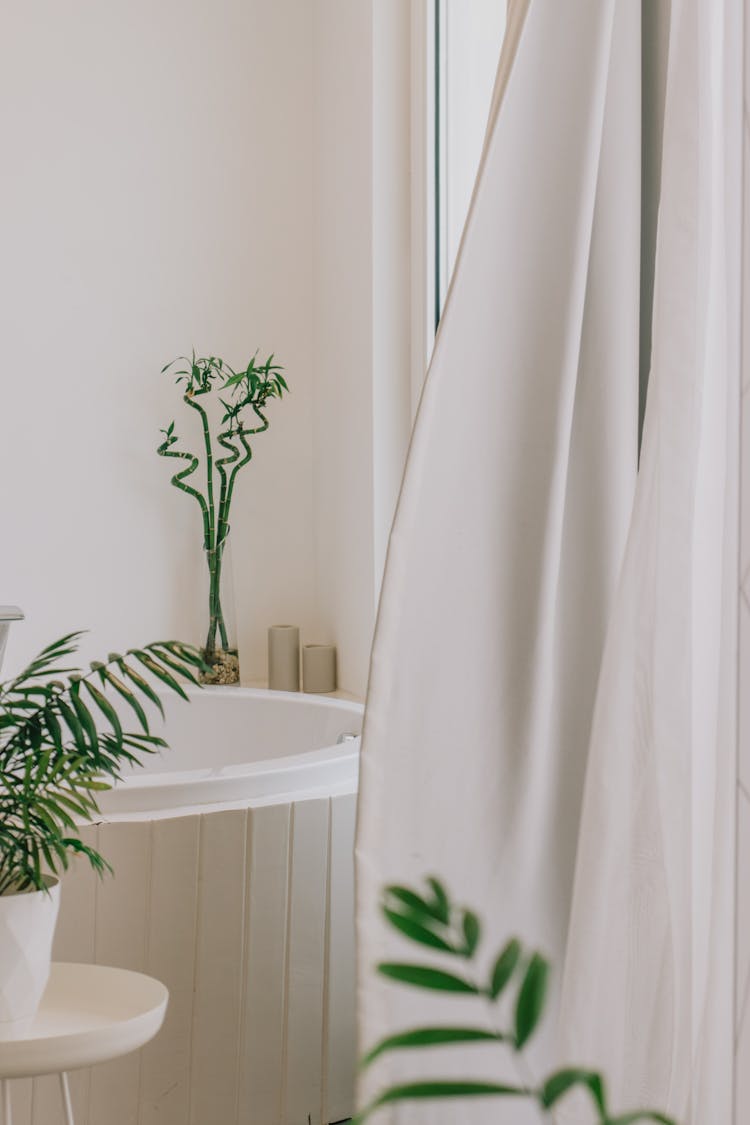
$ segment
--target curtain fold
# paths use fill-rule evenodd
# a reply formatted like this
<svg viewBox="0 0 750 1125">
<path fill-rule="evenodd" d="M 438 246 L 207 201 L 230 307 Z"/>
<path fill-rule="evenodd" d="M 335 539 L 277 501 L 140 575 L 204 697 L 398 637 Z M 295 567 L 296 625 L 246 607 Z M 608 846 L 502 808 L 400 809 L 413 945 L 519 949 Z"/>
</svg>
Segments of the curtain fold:
<svg viewBox="0 0 750 1125">
<path fill-rule="evenodd" d="M 513 933 L 547 951 L 561 968 L 569 915 L 583 783 L 599 668 L 632 508 L 637 456 L 640 203 L 640 6 L 628 0 L 568 0 L 567 4 L 519 3 L 511 14 L 481 169 L 417 421 L 391 539 L 373 653 L 363 744 L 357 852 L 360 1028 L 362 1046 L 405 1027 L 466 1018 L 465 1001 L 410 992 L 374 977 L 374 962 L 404 956 L 404 948 L 379 919 L 379 893 L 386 882 L 414 883 L 431 872 L 442 876 L 457 898 L 481 908 L 492 948 Z M 446 1077 L 516 1075 L 503 1056 L 452 1049 L 428 1060 L 386 1055 L 362 1081 L 362 1097 L 397 1080 L 425 1076 L 425 1067 Z M 532 1122 L 538 1115 L 487 1104 L 395 1108 L 382 1113 L 391 1122 Z M 543 1069 L 553 1050 L 552 1025 L 535 1047 L 534 1064 Z"/>
<path fill-rule="evenodd" d="M 439 874 L 459 899 L 482 910 L 493 949 L 512 933 L 547 952 L 557 966 L 553 1022 L 535 1044 L 530 1066 L 539 1075 L 560 1060 L 604 1069 L 617 1111 L 647 1104 L 667 1109 L 685 1125 L 728 1125 L 732 1121 L 734 844 L 739 340 L 739 156 L 741 140 L 741 0 L 673 0 L 664 11 L 669 52 L 652 321 L 652 362 L 640 472 L 636 484 L 640 275 L 640 5 L 627 0 L 516 1 L 511 9 L 477 185 L 416 425 L 390 546 L 373 654 L 363 745 L 357 852 L 360 1028 L 362 1048 L 384 1035 L 423 1023 L 462 1022 L 467 1001 L 401 989 L 374 976 L 374 963 L 406 952 L 378 917 L 381 886 Z M 453 1048 L 384 1057 L 362 1082 L 362 1098 L 397 1081 L 433 1076 L 515 1078 L 512 1059 Z M 390 1108 L 381 1115 L 392 1122 L 533 1122 L 537 1112 L 485 1102 Z M 571 1101 L 559 1118 L 585 1125 L 589 1109 Z"/>
<path fill-rule="evenodd" d="M 562 1053 L 603 1068 L 619 1101 L 636 1091 L 640 1101 L 670 1109 L 682 1122 L 700 1124 L 732 1122 L 734 843 L 737 557 L 737 446 L 739 371 L 736 352 L 738 279 L 732 242 L 737 236 L 737 106 L 741 100 L 737 26 L 739 4 L 673 0 L 654 296 L 651 369 L 639 479 L 623 572 L 610 623 L 591 739 L 566 963 L 561 1021 Z"/>
</svg>

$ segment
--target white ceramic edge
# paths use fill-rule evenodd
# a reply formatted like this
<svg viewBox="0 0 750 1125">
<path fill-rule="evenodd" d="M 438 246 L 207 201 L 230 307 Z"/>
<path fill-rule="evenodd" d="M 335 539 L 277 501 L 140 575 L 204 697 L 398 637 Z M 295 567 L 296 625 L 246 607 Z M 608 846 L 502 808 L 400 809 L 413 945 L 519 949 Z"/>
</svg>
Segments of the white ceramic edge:
<svg viewBox="0 0 750 1125">
<path fill-rule="evenodd" d="M 113 792 L 101 795 L 100 804 L 103 819 L 110 821 L 145 813 L 157 815 L 203 808 L 243 806 L 255 807 L 277 800 L 319 797 L 322 792 L 347 793 L 356 791 L 358 779 L 360 736 L 350 743 L 336 744 L 267 761 L 222 767 L 173 772 L 134 774 Z M 346 700 L 252 688 L 216 686 L 208 689 L 188 688 L 189 695 L 198 696 L 205 690 L 230 696 L 276 701 L 283 699 L 293 705 L 320 707 L 363 719 L 364 704 Z M 243 782 L 243 791 L 238 794 L 237 782 Z"/>
</svg>

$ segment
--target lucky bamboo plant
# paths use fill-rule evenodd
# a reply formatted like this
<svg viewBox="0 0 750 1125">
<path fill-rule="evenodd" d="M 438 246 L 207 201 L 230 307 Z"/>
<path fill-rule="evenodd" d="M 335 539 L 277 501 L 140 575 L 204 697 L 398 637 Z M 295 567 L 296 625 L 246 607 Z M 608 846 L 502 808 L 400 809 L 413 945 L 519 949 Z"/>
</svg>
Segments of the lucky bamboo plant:
<svg viewBox="0 0 750 1125">
<path fill-rule="evenodd" d="M 201 455 L 176 447 L 179 440 L 173 420 L 163 431 L 164 439 L 157 449 L 160 456 L 181 460 L 184 466 L 171 478 L 172 485 L 196 500 L 200 508 L 209 581 L 207 635 L 203 651 L 205 662 L 213 669 L 204 682 L 238 682 L 239 662 L 231 643 L 222 600 L 222 570 L 225 549 L 230 530 L 230 510 L 237 476 L 253 457 L 250 439 L 264 432 L 270 426 L 264 410 L 269 399 L 282 397 L 288 386 L 272 354 L 260 365 L 254 356 L 243 370 L 236 371 L 223 360 L 213 356 L 197 358 L 194 352 L 191 357 L 178 357 L 161 370 L 176 374 L 176 385 L 182 384 L 183 403 L 198 414 L 203 446 L 202 454 L 205 483 L 203 490 L 193 481 L 187 482 L 201 465 Z M 221 409 L 219 421 L 214 423 L 216 399 Z"/>
<path fill-rule="evenodd" d="M 525 951 L 518 939 L 509 940 L 492 960 L 492 968 L 484 980 L 470 970 L 480 944 L 481 926 L 477 913 L 454 905 L 440 880 L 429 877 L 426 892 L 400 886 L 387 887 L 382 908 L 389 925 L 411 942 L 456 959 L 459 967 L 455 974 L 433 964 L 390 962 L 378 964 L 378 972 L 388 980 L 416 988 L 476 998 L 484 1010 L 481 1026 L 432 1026 L 409 1029 L 381 1040 L 365 1055 L 361 1065 L 368 1066 L 387 1052 L 440 1047 L 458 1044 L 497 1044 L 514 1056 L 519 1080 L 514 1083 L 459 1079 L 416 1081 L 386 1089 L 353 1120 L 359 1125 L 380 1107 L 399 1102 L 480 1097 L 512 1098 L 535 1103 L 545 1121 L 561 1100 L 577 1087 L 590 1099 L 598 1125 L 634 1125 L 639 1121 L 675 1125 L 671 1118 L 651 1109 L 615 1114 L 609 1107 L 604 1078 L 598 1073 L 583 1067 L 566 1067 L 539 1081 L 533 1079 L 522 1054 L 543 1017 L 550 966 L 541 953 Z M 516 988 L 511 1027 L 494 1027 L 495 1006 L 506 993 Z"/>
<path fill-rule="evenodd" d="M 0 895 L 46 889 L 45 875 L 54 875 L 67 868 L 71 854 L 83 853 L 97 872 L 109 869 L 105 859 L 80 839 L 80 823 L 93 820 L 98 812 L 96 793 L 111 787 L 123 765 L 136 764 L 141 756 L 167 746 L 165 740 L 151 732 L 144 702 L 164 711 L 155 687 L 161 684 L 188 700 L 182 681 L 197 682 L 204 665 L 198 650 L 176 641 L 162 642 L 108 656 L 106 662 L 92 662 L 87 672 L 66 665 L 77 648 L 78 634 L 71 634 L 48 646 L 18 675 L 0 684 Z M 125 715 L 137 721 L 137 731 L 129 730 Z"/>
</svg>

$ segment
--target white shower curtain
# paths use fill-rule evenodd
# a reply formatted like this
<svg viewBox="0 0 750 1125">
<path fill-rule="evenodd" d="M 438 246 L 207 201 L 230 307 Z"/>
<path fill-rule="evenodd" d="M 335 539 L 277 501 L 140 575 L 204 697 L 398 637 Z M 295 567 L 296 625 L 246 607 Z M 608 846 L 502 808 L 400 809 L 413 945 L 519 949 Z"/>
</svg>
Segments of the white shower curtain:
<svg viewBox="0 0 750 1125">
<path fill-rule="evenodd" d="M 608 633 L 591 739 L 566 961 L 561 1026 L 563 1052 L 602 1066 L 620 1103 L 629 1097 L 667 1108 L 682 1122 L 723 1125 L 732 1121 L 734 839 L 738 478 L 738 225 L 741 4 L 674 0 L 672 6 L 653 320 L 652 364 L 639 479 L 623 571 Z"/>
<path fill-rule="evenodd" d="M 467 1020 L 466 1001 L 401 989 L 373 975 L 374 962 L 403 957 L 405 949 L 378 918 L 381 885 L 439 874 L 462 902 L 480 907 L 493 950 L 511 933 L 551 955 L 564 985 L 560 1033 L 567 1060 L 606 1066 L 618 1108 L 653 1099 L 699 1125 L 728 1125 L 731 1118 L 687 1107 L 710 1104 L 723 1080 L 726 972 L 705 988 L 731 920 L 728 856 L 732 820 L 723 804 L 730 767 L 731 629 L 732 534 L 731 343 L 726 330 L 734 308 L 722 213 L 733 214 L 725 173 L 726 77 L 734 1 L 673 0 L 652 380 L 642 467 L 635 500 L 640 264 L 640 4 L 632 0 L 517 0 L 511 11 L 480 174 L 416 426 L 391 541 L 373 655 L 363 748 L 358 846 L 359 1009 L 362 1045 L 412 1025 Z M 442 1047 L 428 1057 L 388 1055 L 362 1081 L 362 1097 L 405 1077 L 516 1077 L 512 1063 L 493 1053 Z M 537 1111 L 477 1102 L 393 1107 L 382 1118 L 395 1122 L 533 1122 Z M 556 1060 L 554 1019 L 532 1050 L 531 1066 L 541 1073 Z"/>
</svg>

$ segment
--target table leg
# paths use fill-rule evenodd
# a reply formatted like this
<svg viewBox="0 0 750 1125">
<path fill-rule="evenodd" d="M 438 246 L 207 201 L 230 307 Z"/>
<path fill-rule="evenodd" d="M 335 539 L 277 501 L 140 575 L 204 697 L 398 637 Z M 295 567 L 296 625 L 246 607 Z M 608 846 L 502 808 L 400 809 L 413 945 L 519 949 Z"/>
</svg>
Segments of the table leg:
<svg viewBox="0 0 750 1125">
<path fill-rule="evenodd" d="M 73 1112 L 67 1073 L 61 1072 L 59 1076 L 60 1081 L 61 1093 L 64 1109 L 65 1121 L 66 1125 L 75 1125 L 74 1121 Z"/>
<path fill-rule="evenodd" d="M 2 1099 L 3 1115 L 3 1125 L 12 1125 L 11 1097 L 10 1096 L 10 1082 L 7 1078 L 0 1080 L 0 1095 Z"/>
</svg>

